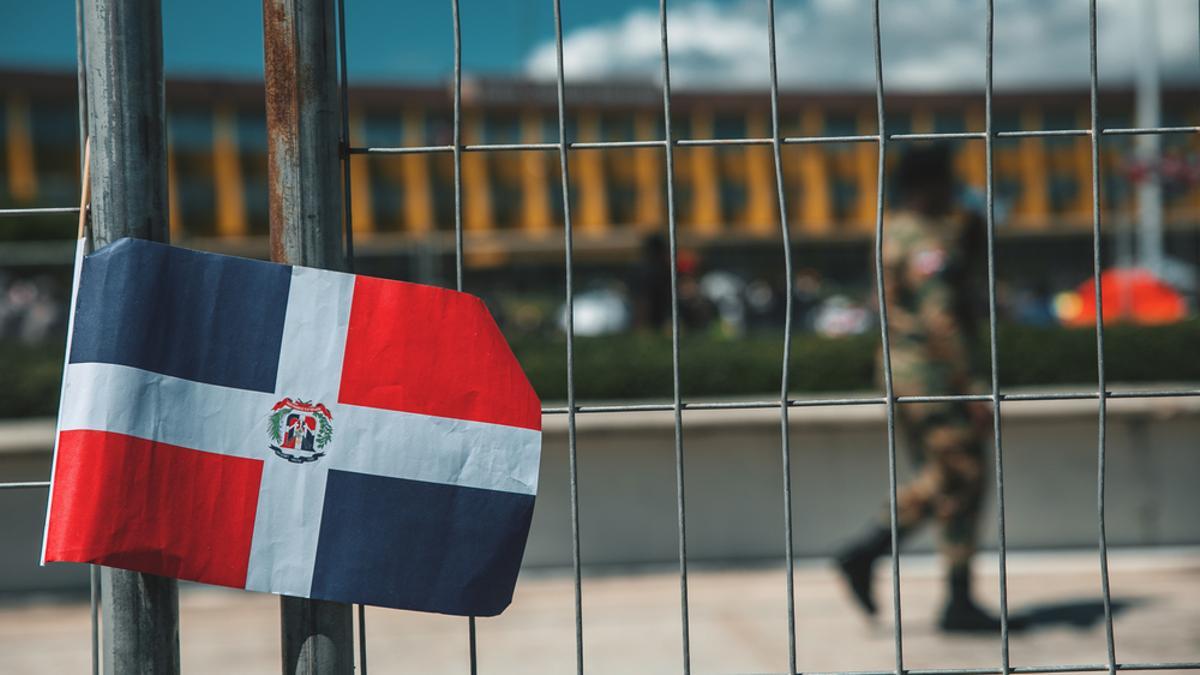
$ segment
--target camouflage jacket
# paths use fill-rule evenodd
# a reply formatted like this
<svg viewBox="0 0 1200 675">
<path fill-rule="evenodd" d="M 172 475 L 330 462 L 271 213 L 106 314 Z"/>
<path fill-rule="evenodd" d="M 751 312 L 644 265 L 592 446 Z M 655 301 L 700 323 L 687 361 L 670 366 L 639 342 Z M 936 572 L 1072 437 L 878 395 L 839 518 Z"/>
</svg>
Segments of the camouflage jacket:
<svg viewBox="0 0 1200 675">
<path fill-rule="evenodd" d="M 887 307 L 894 383 L 899 395 L 928 395 L 968 393 L 971 389 L 969 345 L 966 338 L 969 330 L 960 308 L 967 304 L 963 221 L 955 216 L 934 220 L 909 211 L 899 211 L 888 219 L 883 246 L 884 284 Z"/>
</svg>

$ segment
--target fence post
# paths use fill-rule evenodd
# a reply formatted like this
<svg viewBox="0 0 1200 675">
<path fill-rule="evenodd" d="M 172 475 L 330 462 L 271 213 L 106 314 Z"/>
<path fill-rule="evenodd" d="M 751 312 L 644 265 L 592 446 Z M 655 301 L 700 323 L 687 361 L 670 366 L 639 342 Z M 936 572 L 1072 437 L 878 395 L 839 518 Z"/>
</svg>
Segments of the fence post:
<svg viewBox="0 0 1200 675">
<path fill-rule="evenodd" d="M 263 0 L 266 107 L 268 139 L 270 241 L 272 260 L 314 267 L 344 269 L 345 262 L 341 246 L 342 201 L 339 160 L 339 115 L 336 72 L 336 44 L 333 0 Z M 283 596 L 281 603 L 283 674 L 288 675 L 349 675 L 353 669 L 351 605 Z"/>
<path fill-rule="evenodd" d="M 117 238 L 130 237 L 167 241 L 168 234 L 166 222 L 167 198 L 165 129 L 165 106 L 162 55 L 161 5 L 159 0 L 86 0 L 84 7 L 85 48 L 87 63 L 88 128 L 91 136 L 92 170 L 91 222 L 97 248 Z"/>
<path fill-rule="evenodd" d="M 160 0 L 86 0 L 83 5 L 88 127 L 91 140 L 91 223 L 95 247 L 124 236 L 167 241 L 166 205 L 167 200 L 164 85 L 162 59 L 162 29 Z M 105 567 L 102 572 L 105 673 L 179 673 L 178 603 L 177 584 L 173 579 Z"/>
</svg>

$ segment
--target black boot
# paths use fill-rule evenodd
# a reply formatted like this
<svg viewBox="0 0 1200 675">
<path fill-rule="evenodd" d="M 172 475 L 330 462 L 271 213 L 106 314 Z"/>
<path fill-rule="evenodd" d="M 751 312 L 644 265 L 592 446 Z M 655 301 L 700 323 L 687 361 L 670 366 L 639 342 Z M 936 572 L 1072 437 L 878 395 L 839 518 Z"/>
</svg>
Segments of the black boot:
<svg viewBox="0 0 1200 675">
<path fill-rule="evenodd" d="M 866 613 L 875 615 L 876 607 L 871 592 L 873 564 L 875 560 L 891 551 L 891 533 L 888 527 L 878 526 L 846 548 L 836 557 L 835 561 L 853 595 Z"/>
<path fill-rule="evenodd" d="M 1000 622 L 998 618 L 989 614 L 973 602 L 970 596 L 970 576 L 969 565 L 960 565 L 952 568 L 949 575 L 949 585 L 950 597 L 940 619 L 939 626 L 944 632 L 1000 632 Z"/>
</svg>

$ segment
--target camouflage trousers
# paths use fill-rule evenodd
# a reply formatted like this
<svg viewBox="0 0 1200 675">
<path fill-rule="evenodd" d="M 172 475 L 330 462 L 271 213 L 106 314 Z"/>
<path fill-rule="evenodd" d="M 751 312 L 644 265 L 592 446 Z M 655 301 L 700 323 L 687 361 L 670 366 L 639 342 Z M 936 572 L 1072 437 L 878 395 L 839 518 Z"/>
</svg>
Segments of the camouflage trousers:
<svg viewBox="0 0 1200 675">
<path fill-rule="evenodd" d="M 974 425 L 965 401 L 939 403 L 909 403 L 896 406 L 897 420 L 917 471 L 915 477 L 897 490 L 898 527 L 902 530 L 912 530 L 931 519 L 936 520 L 940 528 L 940 547 L 945 563 L 951 567 L 968 564 L 976 549 L 978 523 L 984 490 L 985 472 L 985 434 Z M 905 376 L 905 367 L 895 372 L 895 391 L 898 396 L 951 394 L 940 386 L 930 387 L 930 373 L 926 372 L 915 381 Z"/>
<path fill-rule="evenodd" d="M 911 530 L 932 517 L 940 525 L 940 547 L 946 563 L 951 567 L 968 564 L 976 549 L 977 530 L 984 485 L 984 446 L 962 403 L 946 404 L 906 404 L 897 408 L 897 417 L 904 432 L 918 472 L 915 478 L 897 490 L 898 527 Z"/>
</svg>

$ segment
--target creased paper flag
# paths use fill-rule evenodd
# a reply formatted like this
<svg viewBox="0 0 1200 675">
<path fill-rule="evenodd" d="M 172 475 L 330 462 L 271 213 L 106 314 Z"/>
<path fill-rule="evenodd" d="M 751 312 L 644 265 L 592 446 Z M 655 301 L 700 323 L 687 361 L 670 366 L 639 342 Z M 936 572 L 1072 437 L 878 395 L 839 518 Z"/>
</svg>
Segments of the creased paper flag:
<svg viewBox="0 0 1200 675">
<path fill-rule="evenodd" d="M 78 275 L 42 559 L 46 561 L 88 562 L 190 580 L 287 595 L 463 615 L 493 616 L 509 605 L 526 540 L 536 492 L 541 439 L 540 402 L 483 303 L 474 296 L 433 287 L 197 252 L 127 238 L 85 257 Z"/>
</svg>

